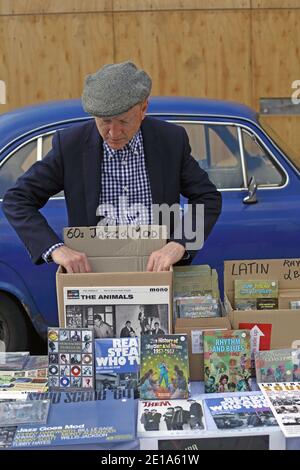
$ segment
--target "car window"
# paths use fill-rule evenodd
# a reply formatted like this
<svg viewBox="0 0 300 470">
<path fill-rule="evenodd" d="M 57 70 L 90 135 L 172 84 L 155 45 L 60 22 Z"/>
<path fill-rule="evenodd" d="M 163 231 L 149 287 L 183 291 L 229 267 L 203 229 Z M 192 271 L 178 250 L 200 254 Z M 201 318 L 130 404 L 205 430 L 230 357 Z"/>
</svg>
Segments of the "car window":
<svg viewBox="0 0 300 470">
<path fill-rule="evenodd" d="M 52 148 L 52 143 L 53 133 L 44 136 L 40 136 L 28 142 L 17 148 L 15 152 L 5 159 L 0 167 L 0 198 L 3 198 L 5 193 L 15 182 L 22 175 L 38 160 L 44 157 Z M 64 197 L 63 191 L 53 196 L 55 198 L 60 197 Z"/>
<path fill-rule="evenodd" d="M 284 176 L 276 166 L 275 162 L 267 152 L 261 145 L 253 134 L 243 129 L 242 134 L 243 145 L 248 177 L 254 176 L 257 184 L 262 186 L 266 185 L 269 186 L 274 185 L 276 186 L 284 184 Z"/>
<path fill-rule="evenodd" d="M 19 177 L 28 170 L 33 163 L 37 161 L 37 144 L 36 139 L 27 143 L 21 147 L 12 155 L 6 160 L 5 159 L 3 163 L 0 167 L 0 198 L 4 198 L 3 197 L 5 193 L 14 183 L 17 179 Z"/>
<path fill-rule="evenodd" d="M 226 125 L 195 123 L 179 123 L 184 127 L 188 133 L 192 150 L 192 154 L 199 164 L 208 174 L 212 182 L 216 185 L 218 189 L 226 189 L 243 187 L 243 178 L 237 130 L 236 126 Z"/>
<path fill-rule="evenodd" d="M 52 143 L 54 132 L 50 132 L 52 133 L 43 136 L 42 143 L 42 158 L 44 158 L 52 148 Z M 60 192 L 53 196 L 51 197 L 54 198 L 59 198 L 64 197 L 64 191 L 60 191 Z"/>
<path fill-rule="evenodd" d="M 52 141 L 54 133 L 53 131 L 53 133 L 43 136 L 42 151 L 42 158 L 44 158 L 52 148 Z"/>
</svg>

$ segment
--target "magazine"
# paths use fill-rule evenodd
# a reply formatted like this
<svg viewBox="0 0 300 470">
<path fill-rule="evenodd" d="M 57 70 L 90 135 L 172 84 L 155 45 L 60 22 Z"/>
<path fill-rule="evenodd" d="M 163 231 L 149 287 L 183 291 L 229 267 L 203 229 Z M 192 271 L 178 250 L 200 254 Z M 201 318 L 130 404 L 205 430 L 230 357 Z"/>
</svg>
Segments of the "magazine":
<svg viewBox="0 0 300 470">
<path fill-rule="evenodd" d="M 137 432 L 139 437 L 155 437 L 177 435 L 192 435 L 205 429 L 205 423 L 202 404 L 201 400 L 179 400 L 139 401 L 138 411 Z"/>
<path fill-rule="evenodd" d="M 168 286 L 127 286 L 115 286 L 113 287 L 91 287 L 87 288 L 69 287 L 64 288 L 65 325 L 69 328 L 83 328 L 92 327 L 94 330 L 94 338 L 103 338 L 137 336 L 144 334 L 155 334 L 159 330 L 166 334 L 170 331 L 171 326 L 169 306 L 170 294 Z"/>
</svg>

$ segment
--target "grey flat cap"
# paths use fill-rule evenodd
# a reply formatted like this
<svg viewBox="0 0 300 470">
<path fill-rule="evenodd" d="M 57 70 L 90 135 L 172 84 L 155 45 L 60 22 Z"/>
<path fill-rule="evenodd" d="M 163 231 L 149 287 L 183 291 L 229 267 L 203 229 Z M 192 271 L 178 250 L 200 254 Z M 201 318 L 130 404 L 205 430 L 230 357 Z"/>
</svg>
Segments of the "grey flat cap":
<svg viewBox="0 0 300 470">
<path fill-rule="evenodd" d="M 112 117 L 123 113 L 144 100 L 150 95 L 152 81 L 146 72 L 137 68 L 135 64 L 129 61 L 124 63 L 106 65 L 95 73 L 86 77 L 82 97 L 82 102 L 84 110 L 88 113 L 94 116 L 105 117 Z"/>
</svg>

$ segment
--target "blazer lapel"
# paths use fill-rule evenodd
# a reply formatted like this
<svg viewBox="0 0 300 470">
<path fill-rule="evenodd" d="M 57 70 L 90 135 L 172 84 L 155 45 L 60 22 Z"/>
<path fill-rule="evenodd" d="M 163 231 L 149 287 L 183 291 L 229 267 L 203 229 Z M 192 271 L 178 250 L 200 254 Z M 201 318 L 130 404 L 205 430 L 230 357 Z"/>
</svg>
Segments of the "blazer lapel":
<svg viewBox="0 0 300 470">
<path fill-rule="evenodd" d="M 94 122 L 92 129 L 87 138 L 83 155 L 83 162 L 85 197 L 87 216 L 88 226 L 96 226 L 100 218 L 96 215 L 96 211 L 99 205 L 100 192 L 101 188 L 101 167 L 103 156 L 103 150 L 102 139 Z"/>
<path fill-rule="evenodd" d="M 163 158 L 162 151 L 159 145 L 158 137 L 155 130 L 151 125 L 151 121 L 146 118 L 142 121 L 141 129 L 143 137 L 144 150 L 145 154 L 146 164 L 148 171 L 151 189 L 152 199 L 152 204 L 161 204 L 164 202 L 163 175 Z"/>
</svg>

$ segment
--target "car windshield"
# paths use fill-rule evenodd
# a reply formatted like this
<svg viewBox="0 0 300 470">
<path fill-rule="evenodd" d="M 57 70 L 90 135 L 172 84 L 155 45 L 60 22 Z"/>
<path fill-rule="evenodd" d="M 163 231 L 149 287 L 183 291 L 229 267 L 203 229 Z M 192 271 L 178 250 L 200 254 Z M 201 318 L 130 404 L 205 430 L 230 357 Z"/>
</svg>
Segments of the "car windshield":
<svg viewBox="0 0 300 470">
<path fill-rule="evenodd" d="M 293 164 L 300 172 L 299 162 L 300 160 L 299 155 L 297 155 L 289 146 L 277 133 L 270 125 L 265 122 L 264 117 L 265 116 L 260 116 L 259 115 L 258 120 L 261 126 L 285 155 Z"/>
</svg>

